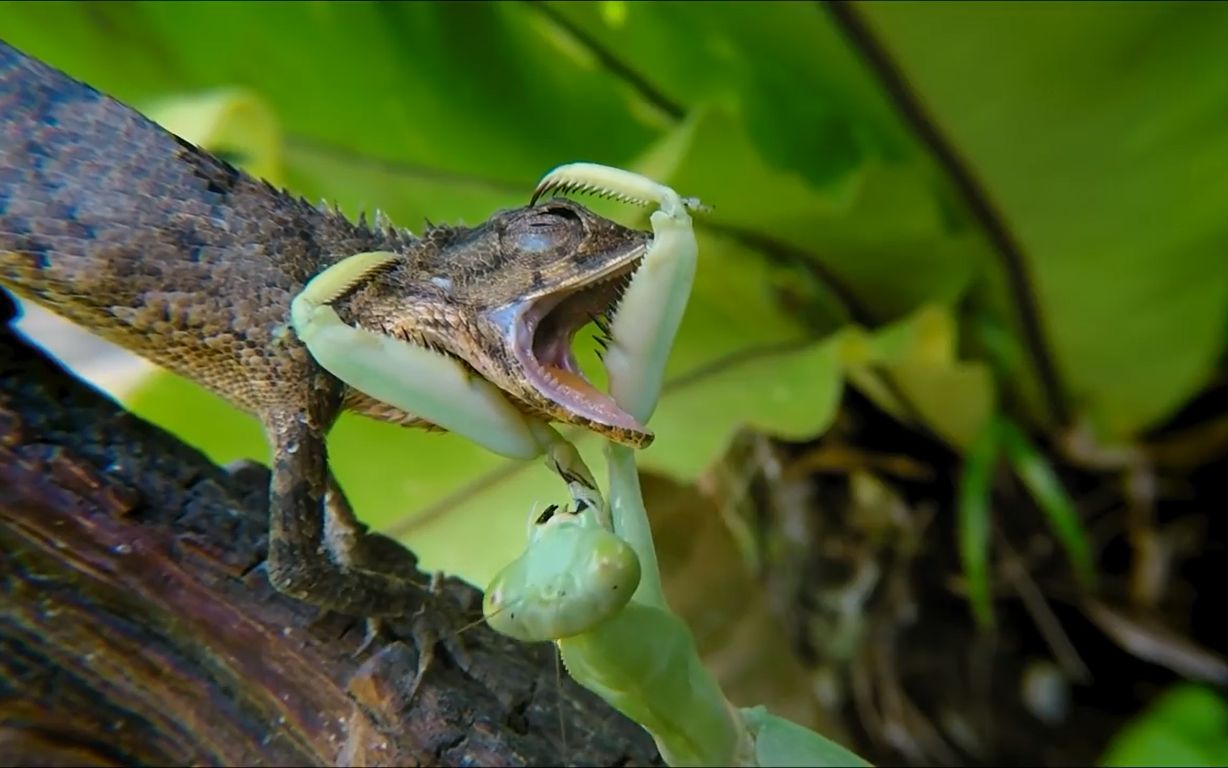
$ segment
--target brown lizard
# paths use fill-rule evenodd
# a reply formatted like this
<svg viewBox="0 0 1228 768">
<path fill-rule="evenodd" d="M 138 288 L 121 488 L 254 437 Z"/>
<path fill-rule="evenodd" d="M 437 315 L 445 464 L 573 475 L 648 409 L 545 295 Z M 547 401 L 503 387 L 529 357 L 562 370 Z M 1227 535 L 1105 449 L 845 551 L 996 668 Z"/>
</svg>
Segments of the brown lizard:
<svg viewBox="0 0 1228 768">
<path fill-rule="evenodd" d="M 273 451 L 267 572 L 278 590 L 321 607 L 363 617 L 404 615 L 423 600 L 423 588 L 411 579 L 413 558 L 358 523 L 328 469 L 324 437 L 343 409 L 390 422 L 431 428 L 433 424 L 348 386 L 318 364 L 289 326 L 291 302 L 318 273 L 358 253 L 384 251 L 396 256 L 328 299 L 342 322 L 443 353 L 503 392 L 516 408 L 539 419 L 581 425 L 627 445 L 646 446 L 652 434 L 582 378 L 569 347 L 579 327 L 610 310 L 645 251 L 649 234 L 620 226 L 571 201 L 556 199 L 496 213 L 476 227 L 433 227 L 418 238 L 383 221 L 357 223 L 270 186 L 164 130 L 129 107 L 0 41 L 0 284 L 123 347 L 201 384 L 260 418 Z"/>
</svg>

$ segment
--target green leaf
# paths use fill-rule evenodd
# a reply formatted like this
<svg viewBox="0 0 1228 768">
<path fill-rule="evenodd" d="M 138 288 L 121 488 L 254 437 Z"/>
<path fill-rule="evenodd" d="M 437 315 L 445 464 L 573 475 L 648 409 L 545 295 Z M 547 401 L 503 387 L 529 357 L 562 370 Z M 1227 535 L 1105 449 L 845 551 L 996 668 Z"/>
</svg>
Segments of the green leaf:
<svg viewBox="0 0 1228 768">
<path fill-rule="evenodd" d="M 683 194 L 696 194 L 715 209 L 711 214 L 697 216 L 697 225 L 750 236 L 796 281 L 818 280 L 837 290 L 844 301 L 860 310 L 863 322 L 898 318 L 926 303 L 954 304 L 968 287 L 983 256 L 981 241 L 968 231 L 953 226 L 935 181 L 920 167 L 868 162 L 819 188 L 793 167 L 772 165 L 756 148 L 738 114 L 726 108 L 714 106 L 697 109 L 679 131 L 682 136 L 661 142 L 672 150 L 665 158 L 657 148 L 636 165 L 639 170 L 672 185 Z M 797 136 L 798 147 L 812 143 L 812 138 Z"/>
<path fill-rule="evenodd" d="M 991 417 L 996 407 L 996 388 L 991 371 L 984 363 L 957 360 L 957 332 L 954 318 L 950 311 L 936 305 L 925 305 L 905 318 L 875 330 L 873 334 L 861 337 L 858 344 L 846 343 L 844 353 L 850 378 L 860 390 L 886 411 L 905 423 L 919 421 L 958 449 L 968 449 Z"/>
<path fill-rule="evenodd" d="M 996 421 L 989 421 L 965 456 L 958 491 L 958 522 L 957 526 L 958 546 L 967 586 L 969 600 L 976 619 L 982 627 L 992 627 L 994 620 L 989 571 L 991 522 L 991 497 L 992 479 L 998 456 L 999 429 Z"/>
<path fill-rule="evenodd" d="M 1186 683 L 1177 685 L 1163 694 L 1142 714 L 1116 734 L 1098 762 L 1101 766 L 1218 766 L 1228 764 L 1228 702 L 1212 688 Z"/>
<path fill-rule="evenodd" d="M 961 451 L 968 449 L 994 412 L 996 403 L 996 390 L 991 371 L 983 364 L 957 362 L 944 366 L 912 362 L 887 363 L 882 367 L 890 376 L 898 390 L 903 393 L 921 422 L 933 429 L 937 436 Z"/>
<path fill-rule="evenodd" d="M 1068 398 L 1110 437 L 1130 437 L 1170 415 L 1204 384 L 1223 348 L 1228 307 L 1228 270 L 1223 269 L 1228 229 L 1223 207 L 1222 180 L 1228 173 L 1228 134 L 1221 128 L 1228 107 L 1228 64 L 1221 53 L 1228 28 L 1228 6 L 1217 4 L 980 3 L 970 4 L 861 3 L 852 8 L 867 19 L 942 130 L 967 162 L 1021 245 L 1043 332 Z"/>
<path fill-rule="evenodd" d="M 824 431 L 834 418 L 843 389 L 838 354 L 838 337 L 796 349 L 782 348 L 748 349 L 746 354 L 728 356 L 728 363 L 718 363 L 691 383 L 682 382 L 665 393 L 651 427 L 658 436 L 652 446 L 640 452 L 639 465 L 684 480 L 694 480 L 727 446 L 737 428 L 750 427 L 783 439 L 804 440 Z"/>
<path fill-rule="evenodd" d="M 623 165 L 664 127 L 629 108 L 620 80 L 591 60 L 579 59 L 534 9 L 522 4 L 464 3 L 236 3 L 223 6 L 208 2 L 105 4 L 83 2 L 40 6 L 9 2 L 1 8 L 6 41 L 139 108 L 169 93 L 242 85 L 268 102 L 289 134 L 448 173 L 530 185 L 552 165 L 577 159 Z M 541 119 L 556 112 L 560 105 L 568 105 L 565 119 Z M 303 190 L 314 198 L 330 190 Z"/>
<path fill-rule="evenodd" d="M 1073 503 L 1047 459 L 1027 439 L 1023 432 L 1010 420 L 1002 419 L 1000 423 L 1003 452 L 1016 473 L 1045 515 L 1071 561 L 1076 577 L 1085 588 L 1093 589 L 1096 582 L 1095 567 L 1089 539 Z"/>
<path fill-rule="evenodd" d="M 631 3 L 614 19 L 595 4 L 550 2 L 546 13 L 577 32 L 593 49 L 603 51 L 625 75 L 625 79 L 678 118 L 703 105 L 719 105 L 744 115 L 747 133 L 755 149 L 772 167 L 796 173 L 817 188 L 832 187 L 845 175 L 856 172 L 870 156 L 894 160 L 914 156 L 915 150 L 880 91 L 824 14 L 802 3 Z"/>
<path fill-rule="evenodd" d="M 146 110 L 147 116 L 181 138 L 204 147 L 238 165 L 248 172 L 275 185 L 284 186 L 283 139 L 276 117 L 266 102 L 255 94 L 241 88 L 220 88 L 189 95 L 175 96 L 155 102 Z"/>
</svg>

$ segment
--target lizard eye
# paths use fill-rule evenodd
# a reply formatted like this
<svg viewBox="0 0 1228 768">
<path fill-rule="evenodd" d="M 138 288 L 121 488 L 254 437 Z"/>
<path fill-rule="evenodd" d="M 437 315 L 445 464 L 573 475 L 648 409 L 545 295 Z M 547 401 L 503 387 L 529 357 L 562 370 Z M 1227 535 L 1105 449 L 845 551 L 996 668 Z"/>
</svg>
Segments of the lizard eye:
<svg viewBox="0 0 1228 768">
<path fill-rule="evenodd" d="M 571 237 L 580 218 L 576 212 L 569 207 L 558 205 L 548 205 L 535 210 L 519 231 L 515 233 L 515 248 L 523 253 L 543 253 L 558 248 Z"/>
<path fill-rule="evenodd" d="M 557 228 L 550 228 L 534 225 L 535 227 L 519 234 L 516 238 L 515 244 L 518 251 L 522 253 L 544 253 L 557 246 L 557 240 L 553 230 Z"/>
</svg>

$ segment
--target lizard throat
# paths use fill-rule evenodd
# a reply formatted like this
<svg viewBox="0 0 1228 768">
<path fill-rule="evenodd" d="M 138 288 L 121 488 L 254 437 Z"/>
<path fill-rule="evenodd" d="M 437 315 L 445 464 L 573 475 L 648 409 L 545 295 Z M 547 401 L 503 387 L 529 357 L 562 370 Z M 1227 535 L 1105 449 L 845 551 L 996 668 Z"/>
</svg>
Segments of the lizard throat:
<svg viewBox="0 0 1228 768">
<path fill-rule="evenodd" d="M 609 321 L 605 319 L 622 294 L 630 280 L 630 269 L 569 293 L 536 299 L 518 314 L 512 332 L 512 348 L 528 380 L 540 395 L 569 412 L 597 424 L 638 433 L 647 433 L 647 429 L 634 418 L 619 408 L 613 398 L 597 389 L 584 375 L 572 352 L 572 343 L 577 332 L 592 319 L 603 330 Z M 603 334 L 599 343 L 609 343 Z"/>
</svg>

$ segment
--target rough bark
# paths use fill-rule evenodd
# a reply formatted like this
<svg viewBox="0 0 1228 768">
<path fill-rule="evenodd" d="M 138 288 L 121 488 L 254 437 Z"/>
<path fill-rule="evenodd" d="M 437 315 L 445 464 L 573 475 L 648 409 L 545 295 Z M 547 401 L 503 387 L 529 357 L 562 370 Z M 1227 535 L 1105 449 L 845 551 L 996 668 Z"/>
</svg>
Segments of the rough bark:
<svg viewBox="0 0 1228 768">
<path fill-rule="evenodd" d="M 262 567 L 266 542 L 267 474 L 257 466 L 230 473 L 76 379 L 8 329 L 11 301 L 0 291 L 0 692 L 0 764 L 213 764 L 518 765 L 574 763 L 616 765 L 660 762 L 646 733 L 560 674 L 550 645 L 519 645 L 479 625 L 463 632 L 464 664 L 438 644 L 416 695 L 408 695 L 421 652 L 407 628 L 393 625 L 363 650 L 364 626 L 342 616 L 324 616 L 271 590 Z M 480 593 L 461 582 L 448 581 L 444 593 L 460 617 L 480 614 Z"/>
</svg>

